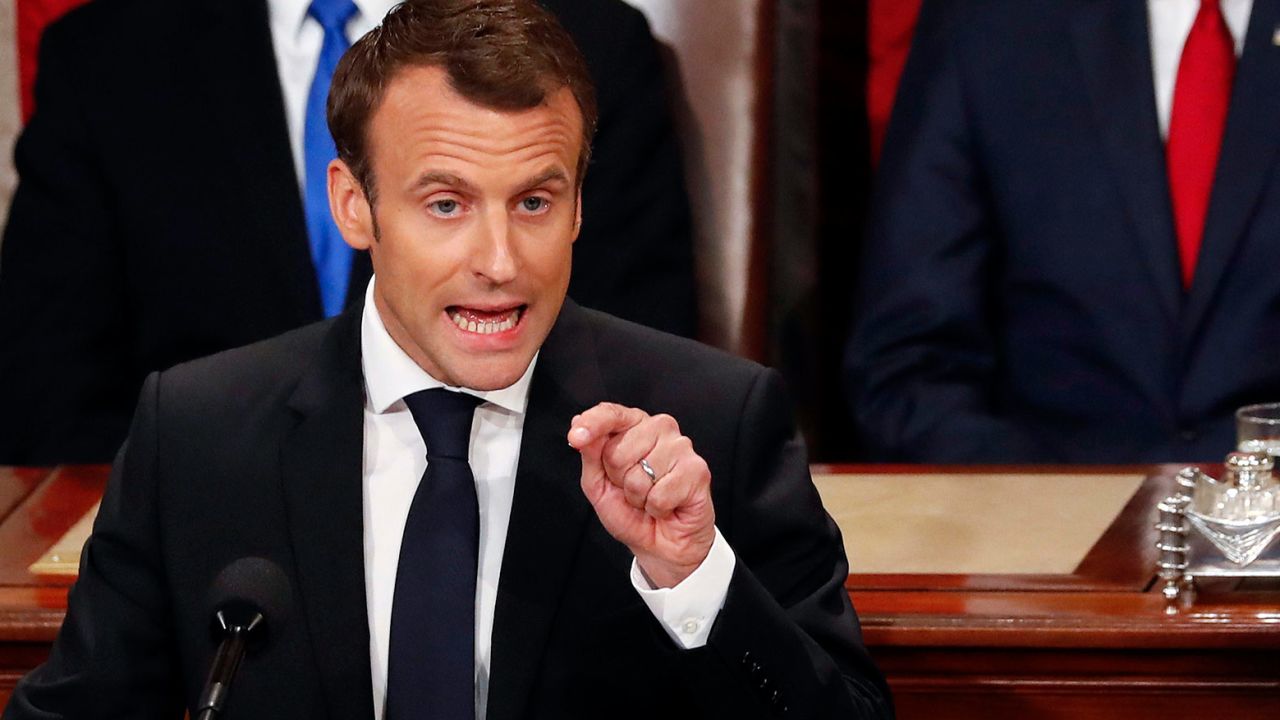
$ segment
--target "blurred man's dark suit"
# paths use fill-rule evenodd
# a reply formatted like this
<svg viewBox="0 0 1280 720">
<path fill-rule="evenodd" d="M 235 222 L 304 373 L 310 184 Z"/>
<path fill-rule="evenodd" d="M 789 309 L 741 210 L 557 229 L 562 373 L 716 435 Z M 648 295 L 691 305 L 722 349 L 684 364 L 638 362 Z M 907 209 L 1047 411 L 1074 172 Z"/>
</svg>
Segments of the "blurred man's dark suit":
<svg viewBox="0 0 1280 720">
<path fill-rule="evenodd" d="M 1233 446 L 1232 410 L 1244 403 L 1280 399 L 1280 274 L 1273 269 L 1280 252 L 1280 180 L 1275 167 L 1280 138 L 1280 52 L 1272 37 L 1280 22 L 1280 1 L 1255 0 L 1234 87 L 1194 284 L 1185 293 L 1181 283 L 1163 145 L 1158 126 L 1145 0 L 964 0 L 925 4 L 885 147 L 860 294 L 861 318 L 845 358 L 852 406 L 875 457 L 945 462 L 1040 461 L 1111 462 L 1218 460 Z"/>
<path fill-rule="evenodd" d="M 844 583 L 848 571 L 837 529 L 821 508 L 777 373 L 695 344 L 567 304 L 538 357 L 530 389 L 492 635 L 488 719 L 539 718 L 772 718 L 851 718 L 892 716 L 886 691 L 861 642 Z M 266 650 L 247 659 L 231 692 L 228 718 L 371 718 L 372 704 L 363 542 L 362 483 L 364 390 L 357 313 L 182 366 L 147 379 L 128 444 L 106 493 L 51 661 L 19 684 L 5 720 L 41 717 L 179 717 L 178 705 L 195 701 L 213 655 L 207 589 L 222 566 L 243 555 L 265 556 L 283 567 L 292 586 L 291 616 L 274 628 Z M 631 553 L 604 531 L 580 489 L 581 459 L 565 440 L 573 416 L 603 400 L 673 415 L 710 467 L 717 524 L 739 560 L 706 647 L 679 651 L 630 584 Z"/>
<path fill-rule="evenodd" d="M 125 435 L 134 400 L 146 372 L 267 337 L 321 319 L 320 305 L 264 0 L 95 0 L 49 28 L 42 41 L 35 114 L 16 146 L 19 181 L 0 253 L 0 464 L 109 461 Z M 678 334 L 693 335 L 695 320 L 691 233 L 681 162 L 666 102 L 661 62 L 643 15 L 618 0 L 544 0 L 580 44 L 598 86 L 600 126 L 584 191 L 583 229 L 575 247 L 571 295 L 583 304 Z M 371 271 L 367 257 L 357 256 L 348 300 L 361 294 Z"/>
</svg>

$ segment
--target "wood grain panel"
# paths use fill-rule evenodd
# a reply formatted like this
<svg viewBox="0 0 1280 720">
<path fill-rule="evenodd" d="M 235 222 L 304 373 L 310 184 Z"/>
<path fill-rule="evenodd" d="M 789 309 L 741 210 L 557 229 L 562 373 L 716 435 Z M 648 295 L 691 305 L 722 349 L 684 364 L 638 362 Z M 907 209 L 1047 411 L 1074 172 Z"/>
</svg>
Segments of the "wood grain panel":
<svg viewBox="0 0 1280 720">
<path fill-rule="evenodd" d="M 52 470 L 45 468 L 14 468 L 0 467 L 0 523 L 23 501 L 51 474 Z"/>
<path fill-rule="evenodd" d="M 37 582 L 27 569 L 49 547 L 61 537 L 101 496 L 108 471 L 101 467 L 67 467 L 56 470 L 41 482 L 0 524 L 0 585 L 31 585 Z"/>
<path fill-rule="evenodd" d="M 986 720 L 1169 720 L 1173 718 L 1193 718 L 1243 720 L 1273 720 L 1280 712 L 1280 704 L 1275 686 L 1244 683 L 1236 684 L 1206 683 L 1181 678 L 1140 684 L 1128 681 L 1110 683 L 1104 682 L 1032 684 L 1028 683 L 975 683 L 962 680 L 945 684 L 920 684 L 899 679 L 891 682 L 899 720 L 977 719 Z"/>
</svg>

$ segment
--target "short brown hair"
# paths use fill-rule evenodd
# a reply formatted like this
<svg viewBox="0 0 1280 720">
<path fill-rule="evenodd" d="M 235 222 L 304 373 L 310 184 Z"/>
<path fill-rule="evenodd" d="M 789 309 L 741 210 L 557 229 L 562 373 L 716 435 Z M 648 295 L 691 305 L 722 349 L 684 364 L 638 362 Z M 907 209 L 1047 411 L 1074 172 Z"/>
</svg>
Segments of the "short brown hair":
<svg viewBox="0 0 1280 720">
<path fill-rule="evenodd" d="M 542 104 L 548 96 L 567 86 L 577 102 L 583 121 L 582 149 L 577 168 L 577 181 L 580 185 L 587 166 L 596 120 L 595 93 L 585 61 L 574 42 L 552 14 L 534 0 L 406 0 L 391 10 L 379 26 L 358 40 L 341 59 L 335 71 L 327 103 L 327 120 L 338 152 L 364 190 L 371 204 L 375 198 L 367 145 L 369 120 L 383 99 L 387 85 L 405 67 L 443 67 L 451 87 L 468 100 L 488 108 L 505 111 L 527 110 Z"/>
</svg>

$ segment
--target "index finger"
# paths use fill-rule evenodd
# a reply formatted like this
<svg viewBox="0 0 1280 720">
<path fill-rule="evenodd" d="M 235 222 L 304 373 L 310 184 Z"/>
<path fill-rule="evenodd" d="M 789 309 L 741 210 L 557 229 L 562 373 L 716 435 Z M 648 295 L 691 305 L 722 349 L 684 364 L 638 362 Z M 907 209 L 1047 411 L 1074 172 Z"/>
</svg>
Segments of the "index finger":
<svg viewBox="0 0 1280 720">
<path fill-rule="evenodd" d="M 608 402 L 604 402 L 596 405 L 573 418 L 568 435 L 568 443 L 576 449 L 580 449 L 596 440 L 628 430 L 646 420 L 650 416 L 642 410 Z"/>
</svg>

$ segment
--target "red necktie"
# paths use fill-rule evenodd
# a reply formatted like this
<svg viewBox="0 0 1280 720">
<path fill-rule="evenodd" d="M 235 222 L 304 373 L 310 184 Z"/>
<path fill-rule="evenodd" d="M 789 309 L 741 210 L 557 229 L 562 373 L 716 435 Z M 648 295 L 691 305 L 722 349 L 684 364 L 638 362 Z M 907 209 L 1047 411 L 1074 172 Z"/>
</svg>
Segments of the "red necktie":
<svg viewBox="0 0 1280 720">
<path fill-rule="evenodd" d="M 1184 286 L 1190 288 L 1201 244 L 1214 176 L 1225 125 L 1236 61 L 1233 39 L 1226 25 L 1217 0 L 1201 0 L 1199 11 L 1185 43 L 1177 73 L 1166 151 L 1172 202 Z"/>
</svg>

